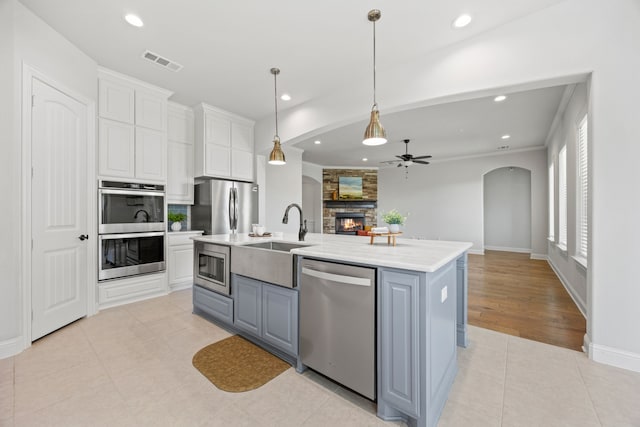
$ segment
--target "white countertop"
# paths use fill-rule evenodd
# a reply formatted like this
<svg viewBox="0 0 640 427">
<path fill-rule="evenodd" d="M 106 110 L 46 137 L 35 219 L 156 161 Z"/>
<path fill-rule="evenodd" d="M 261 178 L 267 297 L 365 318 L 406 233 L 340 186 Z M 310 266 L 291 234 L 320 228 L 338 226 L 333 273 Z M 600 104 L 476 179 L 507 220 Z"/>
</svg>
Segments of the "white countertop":
<svg viewBox="0 0 640 427">
<path fill-rule="evenodd" d="M 274 233 L 271 237 L 250 237 L 246 234 L 225 235 L 207 235 L 192 237 L 193 240 L 217 244 L 222 244 L 231 246 L 270 241 L 281 241 L 309 245 L 291 250 L 293 254 L 342 262 L 351 262 L 363 264 L 426 272 L 434 272 L 472 247 L 472 243 L 447 241 L 406 239 L 400 237 L 396 237 L 396 246 L 387 245 L 387 237 L 377 237 L 371 246 L 369 236 L 360 236 L 310 233 L 306 235 L 304 242 L 298 242 L 297 234 Z"/>
</svg>

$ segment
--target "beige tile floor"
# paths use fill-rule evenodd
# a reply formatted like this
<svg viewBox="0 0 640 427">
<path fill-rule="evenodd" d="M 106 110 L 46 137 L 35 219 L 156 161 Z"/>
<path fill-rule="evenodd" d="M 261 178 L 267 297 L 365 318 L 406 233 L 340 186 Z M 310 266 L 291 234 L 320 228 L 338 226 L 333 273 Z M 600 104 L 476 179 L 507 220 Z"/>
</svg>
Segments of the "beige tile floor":
<svg viewBox="0 0 640 427">
<path fill-rule="evenodd" d="M 379 426 L 404 424 L 384 422 L 376 417 L 374 405 L 312 372 L 299 375 L 291 368 L 261 388 L 245 393 L 228 393 L 218 390 L 190 365 L 193 354 L 203 346 L 229 336 L 228 332 L 191 313 L 191 291 L 174 292 L 167 296 L 102 311 L 98 315 L 81 320 L 42 339 L 20 355 L 0 361 L 0 426 Z M 640 426 L 640 375 L 588 361 L 584 354 L 470 326 L 470 347 L 458 351 L 459 372 L 438 426 Z"/>
</svg>

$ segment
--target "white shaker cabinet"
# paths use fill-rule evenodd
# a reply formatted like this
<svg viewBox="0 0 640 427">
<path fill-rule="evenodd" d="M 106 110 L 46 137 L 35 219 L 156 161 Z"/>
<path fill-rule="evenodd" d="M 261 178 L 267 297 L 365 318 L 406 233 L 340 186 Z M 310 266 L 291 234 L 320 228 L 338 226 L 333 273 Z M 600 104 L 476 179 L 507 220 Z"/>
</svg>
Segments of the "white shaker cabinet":
<svg viewBox="0 0 640 427">
<path fill-rule="evenodd" d="M 168 106 L 167 134 L 168 138 L 168 170 L 166 191 L 167 203 L 172 204 L 194 204 L 194 152 L 193 148 L 194 138 L 194 117 L 193 110 L 185 106 L 170 102 Z"/>
<path fill-rule="evenodd" d="M 134 126 L 128 124 L 102 118 L 99 118 L 99 169 L 101 175 L 106 175 L 126 178 L 134 176 L 135 172 L 135 131 Z"/>
<path fill-rule="evenodd" d="M 169 279 L 168 279 L 170 291 L 173 291 L 191 287 L 193 283 L 193 267 L 194 258 L 193 241 L 191 237 L 203 235 L 203 231 L 186 231 L 184 232 L 171 232 L 167 233 L 168 241 L 168 267 L 167 265 Z"/>
<path fill-rule="evenodd" d="M 104 68 L 99 68 L 99 150 L 99 176 L 104 177 L 113 177 L 133 179 L 148 182 L 165 182 L 167 177 L 166 139 L 167 123 L 167 100 L 171 92 Z"/>
<path fill-rule="evenodd" d="M 162 181 L 166 180 L 167 172 L 166 174 L 167 154 L 166 137 L 164 133 L 159 131 L 144 128 L 136 126 L 135 137 L 135 178 L 147 181 Z"/>
<path fill-rule="evenodd" d="M 254 153 L 253 134 L 254 122 L 250 120 L 205 104 L 200 104 L 195 109 L 195 176 L 201 176 L 234 179 L 250 182 L 254 180 Z"/>
</svg>

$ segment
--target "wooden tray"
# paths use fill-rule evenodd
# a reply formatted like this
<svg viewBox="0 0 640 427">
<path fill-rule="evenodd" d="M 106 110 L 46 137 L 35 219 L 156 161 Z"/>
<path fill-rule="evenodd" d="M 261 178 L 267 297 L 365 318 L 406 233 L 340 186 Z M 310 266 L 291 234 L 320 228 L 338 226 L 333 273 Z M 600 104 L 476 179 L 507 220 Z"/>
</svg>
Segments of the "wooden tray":
<svg viewBox="0 0 640 427">
<path fill-rule="evenodd" d="M 270 232 L 266 232 L 261 235 L 258 235 L 253 233 L 249 233 L 248 236 L 251 237 L 271 237 L 272 235 L 272 233 Z"/>
<path fill-rule="evenodd" d="M 396 246 L 396 236 L 400 235 L 403 233 L 401 232 L 393 233 L 389 232 L 385 233 L 376 233 L 369 231 L 370 239 L 370 244 L 373 245 L 374 243 L 374 238 L 378 236 L 387 236 L 387 245 L 392 244 L 392 246 Z"/>
</svg>

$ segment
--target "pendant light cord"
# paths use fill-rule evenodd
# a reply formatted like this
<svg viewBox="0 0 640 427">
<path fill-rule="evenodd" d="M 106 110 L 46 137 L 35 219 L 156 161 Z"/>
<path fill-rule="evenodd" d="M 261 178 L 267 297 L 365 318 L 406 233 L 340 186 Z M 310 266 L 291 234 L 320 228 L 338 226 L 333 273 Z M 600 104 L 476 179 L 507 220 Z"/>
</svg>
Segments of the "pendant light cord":
<svg viewBox="0 0 640 427">
<path fill-rule="evenodd" d="M 274 93 L 275 113 L 275 124 L 276 136 L 278 136 L 278 113 L 277 92 L 277 75 L 279 71 L 278 69 L 278 72 L 273 72 L 274 78 Z"/>
<path fill-rule="evenodd" d="M 377 108 L 376 95 L 376 32 L 375 28 L 376 24 L 376 21 L 373 21 L 373 106 L 376 110 Z"/>
</svg>

